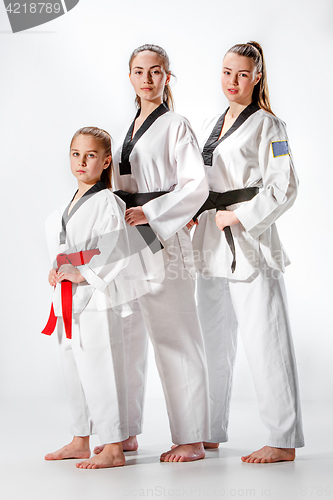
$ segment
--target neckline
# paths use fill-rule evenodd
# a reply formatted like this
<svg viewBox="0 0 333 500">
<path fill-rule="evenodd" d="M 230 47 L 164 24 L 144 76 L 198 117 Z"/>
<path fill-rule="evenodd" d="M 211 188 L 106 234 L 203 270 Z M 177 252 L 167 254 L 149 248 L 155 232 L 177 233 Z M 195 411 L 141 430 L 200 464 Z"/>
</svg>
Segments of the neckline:
<svg viewBox="0 0 333 500">
<path fill-rule="evenodd" d="M 102 190 L 107 189 L 106 183 L 103 181 L 99 181 L 81 196 L 81 197 L 75 204 L 69 213 L 68 212 L 70 206 L 78 190 L 77 190 L 69 203 L 66 207 L 63 213 L 62 218 L 62 230 L 60 233 L 60 244 L 66 243 L 66 227 L 68 222 L 71 218 L 82 205 L 92 196 Z"/>
<path fill-rule="evenodd" d="M 132 151 L 137 142 L 158 118 L 168 112 L 169 112 L 169 108 L 165 102 L 164 102 L 152 111 L 145 120 L 136 132 L 132 138 L 134 127 L 135 121 L 140 114 L 141 109 L 139 109 L 125 137 L 122 148 L 121 157 L 121 161 L 119 164 L 119 175 L 130 175 L 132 172 L 130 163 L 129 158 Z"/>
<path fill-rule="evenodd" d="M 220 116 L 215 124 L 211 133 L 203 148 L 202 155 L 206 166 L 212 166 L 212 159 L 215 148 L 223 141 L 238 129 L 250 116 L 256 112 L 261 109 L 256 103 L 252 103 L 246 107 L 238 116 L 231 127 L 227 130 L 225 134 L 220 137 L 221 132 L 226 114 L 229 109 L 229 106 L 224 113 Z"/>
</svg>

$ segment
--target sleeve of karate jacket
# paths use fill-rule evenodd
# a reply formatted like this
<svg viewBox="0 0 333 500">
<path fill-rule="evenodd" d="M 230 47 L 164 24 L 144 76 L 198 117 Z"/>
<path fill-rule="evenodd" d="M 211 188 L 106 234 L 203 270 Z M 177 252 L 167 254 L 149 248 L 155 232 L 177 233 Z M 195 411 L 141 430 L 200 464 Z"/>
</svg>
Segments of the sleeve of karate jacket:
<svg viewBox="0 0 333 500">
<path fill-rule="evenodd" d="M 192 218 L 202 205 L 208 196 L 208 186 L 205 175 L 203 162 L 197 141 L 192 130 L 187 122 L 183 120 L 179 127 L 177 142 L 168 146 L 174 149 L 174 157 L 177 168 L 177 184 L 174 190 L 162 196 L 147 203 L 142 207 L 150 226 L 165 240 L 167 239 L 183 228 Z"/>
<path fill-rule="evenodd" d="M 127 234 L 124 218 L 125 205 L 122 200 L 116 201 L 114 195 L 109 193 L 105 201 L 105 207 L 100 207 L 103 214 L 103 219 L 100 226 L 97 247 L 100 251 L 100 255 L 95 255 L 88 263 L 77 267 L 87 282 L 97 289 L 103 292 L 107 286 L 120 272 L 128 264 L 129 254 L 129 250 Z"/>
<path fill-rule="evenodd" d="M 259 141 L 259 150 L 258 155 L 259 165 L 262 176 L 263 186 L 255 197 L 248 202 L 243 203 L 234 212 L 247 232 L 255 239 L 256 239 L 288 209 L 292 206 L 297 195 L 298 179 L 295 171 L 291 154 L 289 147 L 285 124 L 280 120 L 273 116 L 268 117 L 264 120 Z"/>
</svg>

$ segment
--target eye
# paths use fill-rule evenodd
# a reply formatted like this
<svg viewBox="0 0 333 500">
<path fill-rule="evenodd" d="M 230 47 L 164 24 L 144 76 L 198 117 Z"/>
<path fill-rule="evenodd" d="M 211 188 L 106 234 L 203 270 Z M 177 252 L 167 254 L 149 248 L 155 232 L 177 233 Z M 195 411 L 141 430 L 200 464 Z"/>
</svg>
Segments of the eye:
<svg viewBox="0 0 333 500">
<path fill-rule="evenodd" d="M 230 72 L 226 70 L 224 72 L 225 75 L 230 75 Z"/>
<path fill-rule="evenodd" d="M 155 70 L 154 69 L 153 74 L 160 74 L 160 71 L 159 70 Z"/>
<path fill-rule="evenodd" d="M 136 73 L 134 74 L 138 75 L 142 74 L 142 71 L 138 70 L 134 72 Z"/>
<path fill-rule="evenodd" d="M 88 154 L 88 157 L 94 158 L 96 156 L 92 153 Z"/>
<path fill-rule="evenodd" d="M 74 157 L 80 156 L 79 155 L 79 153 L 78 152 L 74 152 L 72 153 Z"/>
<path fill-rule="evenodd" d="M 247 78 L 249 76 L 245 73 L 241 73 L 240 76 L 243 77 Z"/>
</svg>

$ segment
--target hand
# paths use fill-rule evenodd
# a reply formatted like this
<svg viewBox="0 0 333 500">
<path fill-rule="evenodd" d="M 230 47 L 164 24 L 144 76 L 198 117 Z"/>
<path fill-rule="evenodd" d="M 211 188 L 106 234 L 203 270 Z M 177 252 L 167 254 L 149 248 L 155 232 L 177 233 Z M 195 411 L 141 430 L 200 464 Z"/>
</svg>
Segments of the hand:
<svg viewBox="0 0 333 500">
<path fill-rule="evenodd" d="M 57 273 L 56 269 L 53 268 L 49 273 L 48 280 L 50 285 L 52 286 L 56 286 L 57 282 Z"/>
<path fill-rule="evenodd" d="M 233 211 L 222 210 L 218 210 L 215 217 L 215 221 L 217 226 L 219 230 L 223 231 L 226 226 L 231 226 L 236 224 L 239 223 L 239 220 Z"/>
<path fill-rule="evenodd" d="M 186 226 L 190 231 L 194 225 L 198 225 L 198 220 L 194 221 L 193 222 L 193 218 L 187 225 L 186 223 Z"/>
<path fill-rule="evenodd" d="M 125 215 L 125 221 L 131 226 L 135 226 L 141 224 L 147 224 L 148 222 L 144 213 L 143 210 L 142 206 L 137 206 L 139 207 L 134 207 L 126 210 Z"/>
<path fill-rule="evenodd" d="M 57 282 L 59 283 L 64 280 L 67 280 L 72 282 L 73 283 L 79 283 L 85 281 L 85 279 L 81 274 L 79 270 L 71 264 L 63 264 L 59 269 L 57 275 Z"/>
</svg>

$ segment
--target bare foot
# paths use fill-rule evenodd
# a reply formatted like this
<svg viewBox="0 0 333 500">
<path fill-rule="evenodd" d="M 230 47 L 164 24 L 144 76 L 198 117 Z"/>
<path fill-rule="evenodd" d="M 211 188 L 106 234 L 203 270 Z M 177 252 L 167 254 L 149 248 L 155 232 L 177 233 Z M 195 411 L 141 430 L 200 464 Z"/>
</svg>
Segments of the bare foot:
<svg viewBox="0 0 333 500">
<path fill-rule="evenodd" d="M 271 463 L 283 461 L 291 461 L 295 460 L 295 448 L 281 448 L 265 446 L 259 450 L 254 452 L 249 455 L 241 457 L 241 461 L 248 463 Z"/>
<path fill-rule="evenodd" d="M 221 443 L 219 443 L 203 442 L 203 445 L 205 449 L 215 449 L 219 448 L 219 444 Z"/>
<path fill-rule="evenodd" d="M 124 451 L 137 451 L 138 449 L 138 444 L 137 437 L 135 436 L 130 436 L 130 437 L 122 442 L 123 450 Z"/>
<path fill-rule="evenodd" d="M 160 458 L 160 462 L 185 462 L 198 460 L 204 458 L 205 454 L 203 445 L 200 441 L 199 443 L 193 443 L 180 445 L 172 447 L 172 449 L 167 452 L 163 453 Z"/>
<path fill-rule="evenodd" d="M 76 468 L 87 469 L 95 469 L 117 467 L 125 465 L 125 457 L 122 450 L 122 442 L 105 445 L 103 451 L 91 458 L 82 462 L 76 464 Z"/>
<path fill-rule="evenodd" d="M 53 460 L 74 459 L 78 459 L 89 458 L 90 456 L 89 440 L 89 436 L 84 437 L 80 437 L 74 436 L 74 437 L 71 443 L 67 445 L 53 453 L 50 453 L 45 456 L 45 460 Z"/>
<path fill-rule="evenodd" d="M 122 442 L 123 451 L 137 451 L 138 447 L 138 442 L 136 436 L 130 436 L 129 438 L 123 441 Z M 94 454 L 100 454 L 103 450 L 105 446 L 106 445 L 99 445 L 101 446 L 96 446 L 94 449 Z"/>
</svg>

